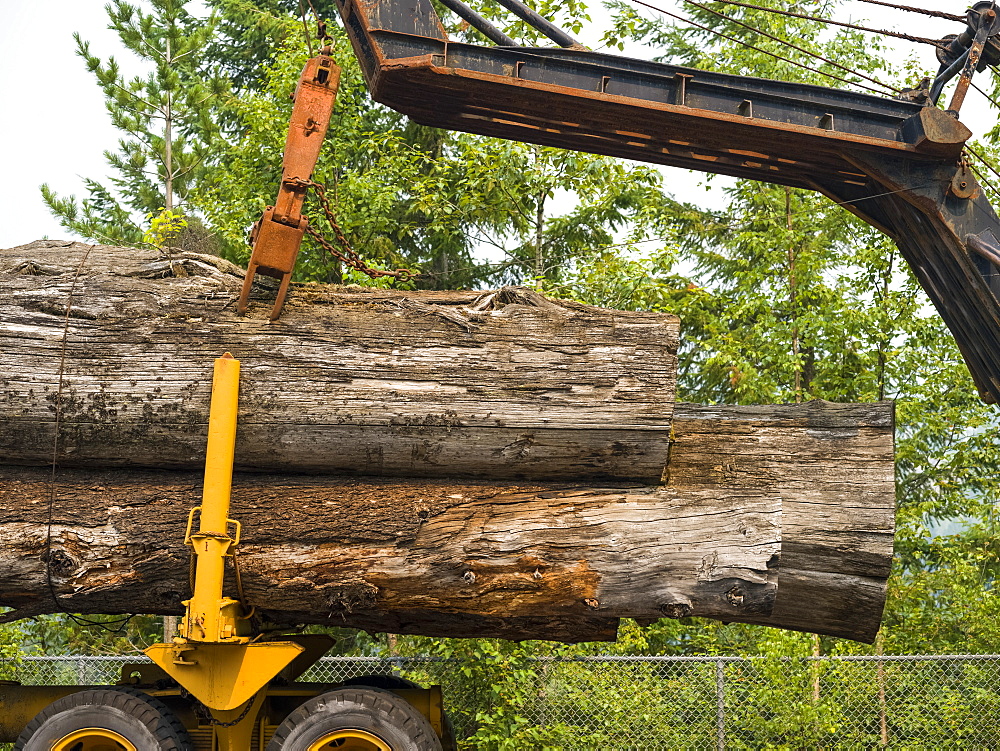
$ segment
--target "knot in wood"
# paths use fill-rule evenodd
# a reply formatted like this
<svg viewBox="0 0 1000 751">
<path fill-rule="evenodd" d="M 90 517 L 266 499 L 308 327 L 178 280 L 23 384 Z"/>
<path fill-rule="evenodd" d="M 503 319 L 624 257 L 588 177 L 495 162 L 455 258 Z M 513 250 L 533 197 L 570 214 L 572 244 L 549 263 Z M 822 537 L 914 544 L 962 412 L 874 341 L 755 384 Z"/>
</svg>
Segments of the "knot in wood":
<svg viewBox="0 0 1000 751">
<path fill-rule="evenodd" d="M 464 573 L 462 577 L 463 581 L 467 582 L 469 584 L 475 584 L 477 577 L 473 571 L 469 570 Z"/>
<path fill-rule="evenodd" d="M 599 609 L 599 603 L 597 599 L 591 598 L 585 598 L 583 601 L 586 606 L 591 609 Z"/>
<path fill-rule="evenodd" d="M 51 571 L 58 575 L 66 575 L 76 569 L 78 564 L 66 551 L 55 549 L 50 551 L 47 558 L 47 562 Z"/>
<path fill-rule="evenodd" d="M 742 605 L 744 601 L 744 592 L 737 586 L 735 586 L 726 592 L 726 597 L 729 603 L 734 607 L 738 607 Z"/>
<path fill-rule="evenodd" d="M 675 603 L 665 603 L 661 605 L 659 609 L 664 616 L 676 619 L 682 618 L 688 615 L 692 609 L 689 603 L 683 603 L 677 602 Z"/>
</svg>

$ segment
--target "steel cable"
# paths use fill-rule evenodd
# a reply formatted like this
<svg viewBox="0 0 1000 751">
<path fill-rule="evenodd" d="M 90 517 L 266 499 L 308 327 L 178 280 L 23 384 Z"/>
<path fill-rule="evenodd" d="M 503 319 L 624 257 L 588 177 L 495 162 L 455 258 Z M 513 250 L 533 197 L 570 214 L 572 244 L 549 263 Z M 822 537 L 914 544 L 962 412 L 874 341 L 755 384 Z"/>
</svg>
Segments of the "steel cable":
<svg viewBox="0 0 1000 751">
<path fill-rule="evenodd" d="M 314 56 L 311 37 L 306 19 L 306 14 L 303 0 L 299 0 L 298 4 L 304 32 L 304 38 L 306 43 L 310 58 Z"/>
<path fill-rule="evenodd" d="M 984 165 L 1000 179 L 1000 171 L 995 167 L 980 153 L 972 146 L 966 145 L 966 148 L 972 156 Z"/>
<path fill-rule="evenodd" d="M 54 606 L 76 624 L 84 626 L 98 626 L 111 633 L 121 634 L 135 615 L 128 615 L 105 622 L 91 620 L 69 612 L 63 605 L 56 591 L 52 575 L 53 547 L 52 543 L 60 433 L 63 413 L 63 396 L 67 355 L 69 325 L 74 297 L 79 279 L 88 259 L 96 244 L 91 244 L 84 253 L 73 277 L 67 298 L 63 326 L 57 388 L 55 398 L 55 412 L 53 434 L 53 446 L 50 477 L 44 560 L 47 586 Z"/>
<path fill-rule="evenodd" d="M 851 85 L 857 86 L 880 96 L 885 96 L 886 92 L 877 90 L 869 86 L 829 73 L 756 46 L 750 43 L 733 36 L 701 24 L 669 11 L 641 0 L 630 0 L 635 4 L 643 6 L 720 37 L 814 73 Z"/>
<path fill-rule="evenodd" d="M 842 201 L 834 200 L 828 196 L 824 196 L 833 206 L 844 207 L 865 201 L 931 187 L 937 183 L 924 183 L 921 184 Z M 463 271 L 476 271 L 489 268 L 503 269 L 519 264 L 518 259 L 509 261 L 457 267 L 445 272 L 422 272 L 416 277 L 438 277 Z M 674 240 L 674 236 L 661 236 L 618 243 L 611 243 L 594 247 L 593 253 L 620 248 L 632 248 L 637 245 L 648 243 L 666 243 Z M 717 229 L 739 232 L 751 229 L 754 225 L 753 220 L 740 224 L 731 224 L 719 222 L 714 225 Z M 797 216 L 807 214 L 814 214 L 818 210 L 814 207 L 808 209 L 792 212 L 789 216 Z"/>
<path fill-rule="evenodd" d="M 777 9 L 731 0 L 715 0 L 718 2 L 729 5 L 747 8 L 790 17 L 799 18 L 861 31 L 898 38 L 908 41 L 927 44 L 941 48 L 947 48 L 947 45 L 938 40 L 882 29 L 876 29 L 859 25 L 791 11 Z"/>
<path fill-rule="evenodd" d="M 1000 198 L 1000 191 L 991 183 L 987 180 L 983 174 L 975 165 L 970 163 L 969 166 L 972 171 L 977 177 L 982 185 L 989 189 L 991 193 L 998 198 Z"/>
<path fill-rule="evenodd" d="M 828 58 L 750 25 L 744 22 L 713 9 L 695 0 L 682 0 L 686 3 L 718 16 L 725 20 L 743 27 L 755 33 L 787 46 L 835 67 L 849 74 L 854 75 L 882 87 L 889 89 L 894 92 L 899 92 L 899 89 L 883 83 L 867 75 L 847 67 Z"/>
<path fill-rule="evenodd" d="M 944 12 L 902 5 L 883 1 L 885 0 L 857 0 L 855 1 L 874 5 L 881 6 L 909 12 L 927 15 L 932 17 L 941 18 L 952 21 L 965 22 L 967 18 L 963 15 L 957 15 Z"/>
<path fill-rule="evenodd" d="M 974 83 L 975 82 L 970 81 L 970 85 L 990 102 L 995 108 L 1000 109 L 1000 103 L 995 99 L 987 92 Z"/>
</svg>

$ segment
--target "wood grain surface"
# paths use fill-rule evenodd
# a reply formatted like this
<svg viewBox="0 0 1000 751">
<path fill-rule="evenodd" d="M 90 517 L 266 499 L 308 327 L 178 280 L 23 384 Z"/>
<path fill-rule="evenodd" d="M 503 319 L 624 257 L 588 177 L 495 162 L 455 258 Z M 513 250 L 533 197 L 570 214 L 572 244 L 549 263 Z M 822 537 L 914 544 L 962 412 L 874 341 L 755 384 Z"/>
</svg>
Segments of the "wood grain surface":
<svg viewBox="0 0 1000 751">
<path fill-rule="evenodd" d="M 0 454 L 13 463 L 51 461 L 57 403 L 60 411 L 59 461 L 64 465 L 196 468 L 201 462 L 213 359 L 228 351 L 243 362 L 237 459 L 240 469 L 418 476 L 660 480 L 674 394 L 679 319 L 661 313 L 631 313 L 551 301 L 524 287 L 485 293 L 393 292 L 314 285 L 295 288 L 280 322 L 269 324 L 266 305 L 255 304 L 252 318 L 233 313 L 243 271 L 219 258 L 186 254 L 167 260 L 154 251 L 44 241 L 0 252 L 0 410 Z"/>
</svg>

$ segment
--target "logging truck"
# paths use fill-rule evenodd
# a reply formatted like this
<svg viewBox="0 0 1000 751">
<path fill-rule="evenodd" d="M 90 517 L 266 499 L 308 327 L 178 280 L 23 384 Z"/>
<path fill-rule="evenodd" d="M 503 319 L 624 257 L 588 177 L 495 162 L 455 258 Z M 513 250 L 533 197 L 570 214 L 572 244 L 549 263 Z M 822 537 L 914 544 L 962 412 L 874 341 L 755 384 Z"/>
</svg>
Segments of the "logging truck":
<svg viewBox="0 0 1000 751">
<path fill-rule="evenodd" d="M 1000 23 L 992 2 L 978 2 L 967 12 L 966 29 L 942 42 L 939 77 L 892 99 L 835 89 L 721 74 L 592 52 L 517 0 L 499 2 L 559 46 L 521 47 L 460 0 L 441 0 L 495 46 L 480 46 L 450 39 L 429 0 L 338 0 L 341 17 L 373 98 L 422 124 L 816 190 L 892 237 L 954 335 L 984 401 L 1000 401 L 1000 223 L 963 154 L 971 133 L 957 118 L 974 72 L 1000 60 Z M 245 532 L 229 513 L 236 438 L 240 361 L 227 354 L 215 360 L 201 503 L 189 511 L 183 539 L 193 558 L 193 585 L 176 638 L 145 650 L 150 662 L 127 666 L 116 686 L 26 686 L 0 683 L 0 739 L 24 751 L 182 750 L 420 751 L 455 747 L 438 687 L 424 689 L 395 676 L 371 676 L 332 686 L 297 681 L 332 644 L 328 637 L 257 632 L 246 597 L 225 597 L 224 580 Z M 257 274 L 279 280 L 270 320 L 280 319 L 300 243 L 310 228 L 301 211 L 336 96 L 339 72 L 328 47 L 308 62 L 298 86 L 277 199 L 253 230 L 253 252 L 236 307 L 246 313 Z M 700 615 L 763 623 L 774 605 L 775 548 L 765 546 L 756 574 L 736 574 L 714 557 L 698 579 L 709 595 L 675 592 L 642 617 Z M 596 634 L 605 594 L 583 596 L 554 622 L 588 622 Z M 516 467 L 531 444 L 508 439 L 493 455 Z M 43 570 L 54 602 L 53 571 L 60 560 L 52 546 L 50 515 Z M 657 483 L 664 463 L 647 454 L 614 465 L 653 472 Z M 602 491 L 634 506 L 660 491 Z M 782 509 L 762 496 L 757 527 L 781 517 Z M 877 556 L 883 584 L 891 549 L 891 531 Z M 585 496 L 532 489 L 534 502 Z M 853 631 L 825 631 L 870 638 L 878 625 L 878 617 Z M 948 109 L 936 106 L 944 85 L 959 78 Z M 542 581 L 549 573 L 543 560 L 522 575 Z M 455 572 L 470 587 L 478 582 L 475 569 Z M 463 326 L 453 309 L 433 314 Z M 804 630 L 825 628 L 806 620 L 791 623 Z M 687 498 L 689 504 L 724 492 L 718 490 Z M 829 415 L 809 423 L 810 431 L 829 423 Z M 891 462 L 891 413 L 879 424 L 888 430 Z M 758 532 L 743 524 L 739 533 L 746 538 Z M 711 469 L 725 477 L 728 464 Z M 891 497 L 881 510 L 891 516 Z M 425 625 L 422 633 L 444 634 Z M 624 456 L 643 454 L 633 446 Z M 363 598 L 352 604 L 363 613 Z"/>
</svg>

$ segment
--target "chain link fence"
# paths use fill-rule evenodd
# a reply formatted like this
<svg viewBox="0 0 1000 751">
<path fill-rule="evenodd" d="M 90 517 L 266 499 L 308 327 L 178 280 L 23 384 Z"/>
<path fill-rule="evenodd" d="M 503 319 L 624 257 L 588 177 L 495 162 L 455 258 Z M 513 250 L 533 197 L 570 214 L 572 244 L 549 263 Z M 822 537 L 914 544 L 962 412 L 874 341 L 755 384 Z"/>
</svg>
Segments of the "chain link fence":
<svg viewBox="0 0 1000 751">
<path fill-rule="evenodd" d="M 550 748 L 575 749 L 607 748 L 623 751 L 655 751 L 659 749 L 864 748 L 927 749 L 952 748 L 992 748 L 1000 746 L 1000 655 L 784 658 L 606 656 L 521 659 L 515 667 L 518 690 L 504 699 L 488 686 L 467 676 L 462 663 L 427 657 L 325 657 L 300 680 L 334 683 L 375 673 L 393 673 L 423 685 L 440 684 L 460 739 L 474 735 L 483 717 L 503 710 L 521 726 L 531 726 Z M 126 663 L 145 661 L 143 657 L 69 657 L 29 657 L 0 666 L 0 677 L 16 679 L 26 684 L 114 684 Z"/>
</svg>

